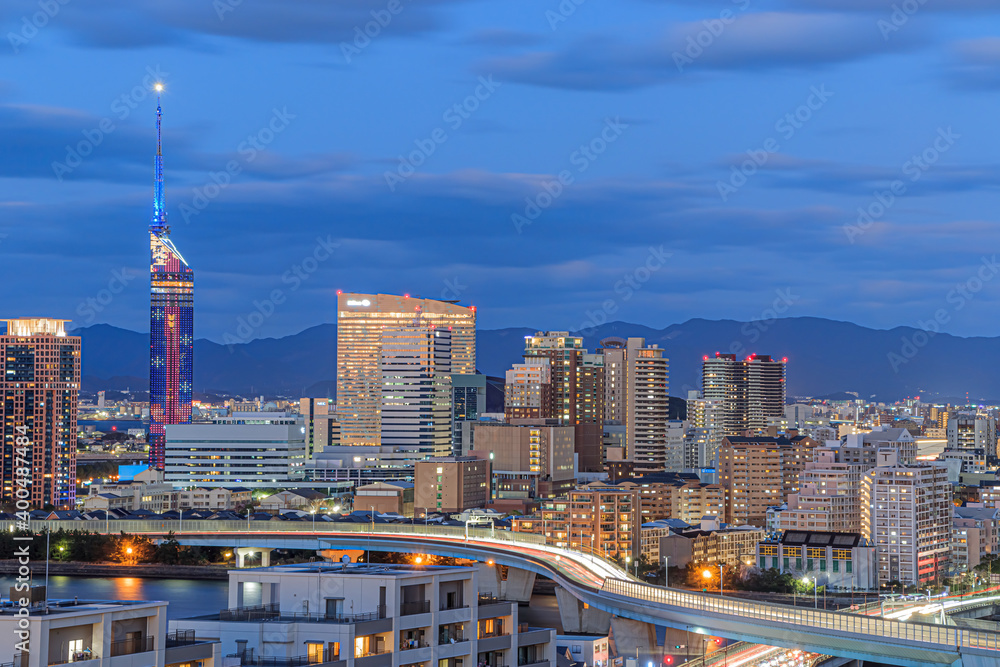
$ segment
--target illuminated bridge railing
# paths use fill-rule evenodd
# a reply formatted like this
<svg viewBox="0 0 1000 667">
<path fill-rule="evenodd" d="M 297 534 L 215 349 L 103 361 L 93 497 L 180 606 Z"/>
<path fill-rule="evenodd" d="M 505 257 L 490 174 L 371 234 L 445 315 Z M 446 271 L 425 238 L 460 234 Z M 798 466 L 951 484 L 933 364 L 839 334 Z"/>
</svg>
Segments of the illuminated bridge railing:
<svg viewBox="0 0 1000 667">
<path fill-rule="evenodd" d="M 996 650 L 1000 650 L 1000 633 L 921 623 L 903 622 L 872 616 L 785 606 L 669 589 L 618 579 L 606 579 L 601 592 L 626 598 L 625 602 L 638 600 L 699 610 L 705 612 L 756 620 L 772 624 L 783 624 L 810 628 L 812 632 L 842 633 L 867 638 L 875 637 L 954 648 L 958 647 Z"/>
<path fill-rule="evenodd" d="M 264 533 L 287 534 L 291 533 L 326 534 L 344 533 L 410 535 L 432 537 L 464 538 L 467 533 L 470 539 L 485 539 L 529 545 L 544 545 L 544 536 L 527 533 L 516 533 L 511 531 L 470 526 L 466 534 L 466 527 L 411 524 L 330 523 L 303 521 L 269 521 L 167 520 L 65 520 L 31 521 L 31 530 L 85 530 L 98 533 L 165 534 L 172 532 L 178 535 L 192 533 L 237 533 L 245 535 Z M 0 530 L 11 530 L 12 521 L 0 522 Z"/>
</svg>

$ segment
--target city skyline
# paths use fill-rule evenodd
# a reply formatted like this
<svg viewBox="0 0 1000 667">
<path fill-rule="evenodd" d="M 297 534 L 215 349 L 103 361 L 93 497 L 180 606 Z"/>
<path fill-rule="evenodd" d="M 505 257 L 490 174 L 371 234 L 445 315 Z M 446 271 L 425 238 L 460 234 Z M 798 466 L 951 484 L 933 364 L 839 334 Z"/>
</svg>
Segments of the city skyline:
<svg viewBox="0 0 1000 667">
<path fill-rule="evenodd" d="M 11 38 L 1 58 L 19 67 L 0 87 L 0 121 L 14 141 L 1 169 L 7 194 L 3 246 L 14 270 L 46 268 L 33 302 L 12 294 L 10 309 L 140 330 L 144 327 L 141 251 L 125 232 L 147 205 L 146 113 L 152 111 L 151 84 L 162 78 L 171 110 L 171 217 L 185 231 L 185 255 L 199 270 L 199 336 L 219 341 L 279 289 L 283 299 L 248 338 L 288 335 L 318 322 L 315 303 L 333 304 L 335 290 L 443 296 L 481 307 L 483 328 L 521 325 L 573 330 L 602 317 L 658 326 L 695 317 L 750 320 L 779 302 L 788 315 L 825 316 L 879 328 L 916 324 L 945 309 L 944 331 L 963 336 L 992 334 L 996 292 L 992 240 L 995 131 L 989 117 L 996 81 L 990 6 L 972 0 L 922 8 L 900 25 L 879 2 L 828 3 L 787 0 L 706 9 L 690 2 L 586 4 L 564 17 L 558 8 L 514 2 L 490 9 L 461 1 L 406 9 L 359 47 L 353 40 L 385 3 L 367 0 L 345 8 L 315 9 L 299 1 L 278 12 L 244 5 L 160 17 L 142 2 L 126 31 L 115 18 L 92 21 L 79 2 L 65 8 L 25 44 Z M 0 8 L 0 20 L 16 38 L 34 5 L 18 0 Z M 789 275 L 787 259 L 807 255 L 812 271 Z M 601 44 L 607 62 L 594 61 L 586 44 Z M 63 239 L 42 253 L 38 248 L 49 238 Z M 532 321 L 542 307 L 551 321 Z"/>
</svg>

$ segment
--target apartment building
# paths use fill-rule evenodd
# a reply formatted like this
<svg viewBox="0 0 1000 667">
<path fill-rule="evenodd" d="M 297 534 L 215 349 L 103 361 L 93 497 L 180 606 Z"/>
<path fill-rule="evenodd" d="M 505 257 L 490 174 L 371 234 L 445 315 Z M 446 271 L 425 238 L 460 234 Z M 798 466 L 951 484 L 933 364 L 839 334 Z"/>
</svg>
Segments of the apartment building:
<svg viewBox="0 0 1000 667">
<path fill-rule="evenodd" d="M 898 449 L 887 448 L 878 451 L 878 465 L 866 474 L 862 483 L 862 515 L 863 533 L 876 547 L 879 583 L 898 581 L 908 585 L 940 581 L 949 571 L 953 519 L 950 485 L 946 466 L 935 462 L 925 465 L 908 465 L 900 463 Z"/>
<path fill-rule="evenodd" d="M 223 653 L 245 664 L 285 665 L 333 663 L 337 667 L 397 667 L 408 665 L 455 667 L 524 665 L 555 667 L 555 630 L 530 628 L 518 620 L 518 603 L 483 599 L 478 596 L 478 574 L 474 568 L 320 563 L 259 568 L 230 572 L 229 609 L 203 616 L 170 621 L 170 628 L 219 638 Z"/>
<path fill-rule="evenodd" d="M 737 565 L 741 563 L 753 562 L 757 544 L 766 538 L 766 531 L 749 526 L 737 527 L 725 526 L 714 520 L 701 521 L 700 527 L 689 530 L 677 531 L 660 538 L 659 555 L 660 559 L 669 557 L 671 566 L 684 567 L 691 563 Z"/>
<path fill-rule="evenodd" d="M 767 509 L 786 502 L 789 496 L 799 491 L 799 477 L 807 462 L 812 459 L 812 451 L 818 444 L 814 440 L 791 431 L 784 437 L 725 437 L 719 455 L 719 482 L 724 488 L 726 493 L 725 522 L 737 525 L 765 526 Z"/>
<path fill-rule="evenodd" d="M 967 572 L 976 567 L 988 555 L 998 553 L 998 540 L 1000 540 L 1000 510 L 982 505 L 968 505 L 954 508 L 952 529 L 951 558 L 952 567 L 958 572 Z"/>
<path fill-rule="evenodd" d="M 37 587 L 28 595 L 30 615 L 26 616 L 19 613 L 20 606 L 6 604 L 0 608 L 0 654 L 8 665 L 19 667 L 46 667 L 79 662 L 85 665 L 121 665 L 131 667 L 179 667 L 196 664 L 206 667 L 222 667 L 220 643 L 191 633 L 167 633 L 167 602 L 115 601 L 45 600 L 43 587 Z M 23 640 L 18 631 L 28 631 L 30 651 L 18 647 Z"/>
</svg>

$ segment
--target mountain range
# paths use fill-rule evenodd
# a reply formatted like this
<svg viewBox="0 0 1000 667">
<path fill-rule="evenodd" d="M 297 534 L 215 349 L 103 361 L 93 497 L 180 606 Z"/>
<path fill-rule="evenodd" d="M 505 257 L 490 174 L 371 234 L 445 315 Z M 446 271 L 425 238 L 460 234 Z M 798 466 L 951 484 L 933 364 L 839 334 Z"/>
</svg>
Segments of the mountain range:
<svg viewBox="0 0 1000 667">
<path fill-rule="evenodd" d="M 1000 396 L 1000 380 L 991 363 L 1000 358 L 1000 337 L 965 338 L 907 327 L 879 330 L 821 318 L 803 317 L 752 322 L 694 319 L 662 329 L 620 322 L 607 323 L 584 332 L 585 346 L 593 352 L 606 337 L 641 337 L 663 348 L 670 361 L 670 394 L 683 397 L 698 387 L 703 356 L 731 352 L 743 357 L 753 353 L 787 359 L 787 395 L 846 399 L 849 391 L 864 399 L 895 400 L 917 395 L 938 400 L 985 402 Z M 321 324 L 289 336 L 226 346 L 203 338 L 195 341 L 195 391 L 201 393 L 282 396 L 333 396 L 335 391 L 337 333 L 335 324 Z M 72 332 L 82 337 L 83 386 L 86 391 L 148 388 L 148 335 L 101 323 Z M 477 347 L 478 367 L 483 374 L 500 376 L 522 356 L 524 337 L 538 331 L 527 327 L 478 331 Z"/>
</svg>

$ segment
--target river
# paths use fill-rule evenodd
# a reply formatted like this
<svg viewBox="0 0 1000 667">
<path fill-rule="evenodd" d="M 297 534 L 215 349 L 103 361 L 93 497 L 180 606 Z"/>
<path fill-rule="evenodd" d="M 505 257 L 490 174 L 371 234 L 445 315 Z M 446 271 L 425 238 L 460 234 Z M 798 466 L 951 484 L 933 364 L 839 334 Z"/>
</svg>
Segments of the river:
<svg viewBox="0 0 1000 667">
<path fill-rule="evenodd" d="M 214 612 L 228 607 L 228 582 L 215 580 L 197 580 L 124 577 L 109 578 L 49 575 L 49 599 L 111 600 L 161 600 L 169 602 L 168 617 L 176 619 Z M 0 577 L 0 589 L 5 597 L 14 582 L 13 577 Z M 44 573 L 38 571 L 34 584 L 44 583 Z"/>
</svg>

